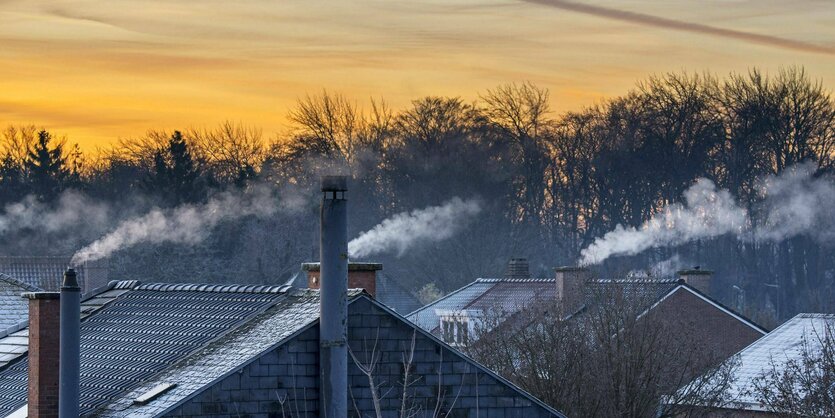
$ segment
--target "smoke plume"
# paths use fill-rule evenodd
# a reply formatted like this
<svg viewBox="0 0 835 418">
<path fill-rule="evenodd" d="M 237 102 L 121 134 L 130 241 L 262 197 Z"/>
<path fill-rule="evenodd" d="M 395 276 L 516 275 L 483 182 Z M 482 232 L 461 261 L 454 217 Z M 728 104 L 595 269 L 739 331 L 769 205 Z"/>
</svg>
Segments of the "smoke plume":
<svg viewBox="0 0 835 418">
<path fill-rule="evenodd" d="M 778 176 L 768 176 L 760 181 L 761 200 L 753 207 L 758 219 L 764 220 L 759 224 L 753 223 L 746 210 L 738 206 L 728 190 L 720 190 L 709 180 L 701 178 L 684 193 L 685 203 L 671 204 L 638 228 L 618 226 L 581 251 L 581 264 L 597 264 L 614 255 L 634 255 L 650 248 L 680 245 L 694 240 L 710 238 L 733 232 L 740 240 L 769 241 L 780 241 L 800 235 L 808 236 L 821 242 L 831 242 L 835 237 L 835 183 L 830 176 L 815 177 L 815 166 L 811 164 L 800 164 L 787 169 Z"/>
<path fill-rule="evenodd" d="M 459 230 L 467 218 L 478 214 L 481 210 L 481 206 L 476 199 L 463 200 L 456 197 L 439 206 L 435 206 L 409 212 L 403 212 L 386 219 L 378 225 L 349 242 L 348 249 L 350 257 L 358 258 L 393 250 L 400 256 L 415 245 L 425 242 L 437 242 L 451 237 Z"/>
<path fill-rule="evenodd" d="M 75 253 L 71 261 L 75 265 L 106 257 L 119 250 L 143 243 L 162 243 L 167 242 L 189 244 L 195 244 L 205 239 L 216 225 L 224 221 L 229 221 L 252 215 L 259 217 L 268 217 L 283 208 L 268 187 L 256 187 L 246 193 L 236 193 L 226 192 L 212 198 L 205 204 L 181 206 L 170 210 L 155 208 L 143 216 L 123 221 L 113 231 Z"/>
<path fill-rule="evenodd" d="M 760 209 L 766 215 L 764 223 L 757 228 L 754 234 L 755 239 L 777 241 L 800 235 L 806 235 L 820 242 L 828 242 L 835 238 L 835 220 L 832 215 L 835 208 L 835 185 L 831 178 L 825 176 L 815 177 L 815 165 L 807 163 L 791 167 L 779 176 L 768 176 L 760 182 L 764 199 Z"/>
<path fill-rule="evenodd" d="M 6 234 L 27 229 L 33 229 L 49 233 L 59 232 L 83 225 L 87 228 L 101 227 L 109 223 L 110 211 L 108 206 L 94 201 L 83 194 L 73 191 L 63 192 L 55 205 L 48 205 L 37 200 L 35 196 L 30 195 L 18 202 L 6 205 L 4 212 L 0 216 L 0 234 Z"/>
<path fill-rule="evenodd" d="M 685 204 L 678 203 L 670 205 L 638 228 L 618 226 L 612 231 L 597 239 L 590 245 L 581 251 L 581 264 L 597 264 L 614 255 L 634 255 L 652 247 L 674 246 L 698 239 L 713 237 L 728 233 L 741 231 L 747 223 L 747 212 L 738 206 L 728 190 L 718 190 L 714 183 L 709 180 L 702 178 L 684 192 Z"/>
</svg>

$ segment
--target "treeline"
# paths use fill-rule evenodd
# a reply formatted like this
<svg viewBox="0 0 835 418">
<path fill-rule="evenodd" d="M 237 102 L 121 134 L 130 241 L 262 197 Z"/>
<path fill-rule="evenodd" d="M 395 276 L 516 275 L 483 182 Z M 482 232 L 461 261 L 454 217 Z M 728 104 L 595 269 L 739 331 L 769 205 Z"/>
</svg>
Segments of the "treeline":
<svg viewBox="0 0 835 418">
<path fill-rule="evenodd" d="M 356 234 L 399 212 L 439 204 L 455 196 L 480 198 L 485 210 L 460 234 L 441 243 L 424 246 L 403 255 L 381 254 L 387 272 L 414 290 L 430 282 L 449 291 L 479 276 L 499 276 L 508 257 L 528 257 L 537 274 L 550 276 L 552 266 L 576 263 L 580 250 L 617 225 L 639 225 L 680 196 L 697 178 L 706 177 L 728 190 L 756 217 L 756 204 L 762 197 L 759 179 L 802 162 L 812 162 L 820 174 L 832 172 L 835 140 L 835 103 L 829 90 L 796 67 L 769 76 L 757 70 L 721 78 L 707 74 L 670 74 L 648 78 L 625 95 L 577 112 L 554 115 L 548 91 L 529 83 L 504 85 L 482 93 L 474 103 L 447 97 L 425 97 L 398 111 L 377 100 L 362 106 L 338 94 L 323 93 L 300 100 L 289 114 L 290 132 L 269 138 L 256 129 L 229 122 L 214 129 L 173 132 L 153 131 L 141 137 L 126 139 L 94 155 L 85 155 L 66 141 L 31 127 L 11 127 L 4 133 L 0 179 L 0 203 L 11 204 L 31 195 L 44 202 L 55 202 L 64 190 L 76 188 L 129 214 L 154 206 L 170 207 L 203 201 L 217 191 L 263 183 L 274 184 L 299 210 L 268 221 L 251 219 L 223 227 L 199 248 L 170 246 L 141 247 L 121 253 L 111 264 L 121 277 L 144 275 L 160 280 L 201 280 L 185 274 L 198 270 L 205 280 L 278 281 L 315 255 L 315 192 L 319 174 L 340 171 L 351 174 L 351 234 Z M 715 293 L 728 303 L 764 318 L 784 318 L 800 310 L 833 310 L 835 270 L 831 245 L 800 236 L 780 242 L 742 242 L 733 237 L 721 237 L 675 248 L 652 249 L 637 256 L 611 259 L 599 268 L 608 275 L 651 266 L 672 256 L 718 271 Z M 39 247 L 29 239 L 24 249 L 12 239 L 6 252 L 73 252 L 55 236 Z"/>
</svg>

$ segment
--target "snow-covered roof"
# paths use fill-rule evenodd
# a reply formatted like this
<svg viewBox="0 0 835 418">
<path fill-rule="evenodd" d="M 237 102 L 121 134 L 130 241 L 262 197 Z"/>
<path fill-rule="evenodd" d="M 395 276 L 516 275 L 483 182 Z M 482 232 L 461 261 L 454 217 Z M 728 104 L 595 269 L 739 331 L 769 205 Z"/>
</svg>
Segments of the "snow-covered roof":
<svg viewBox="0 0 835 418">
<path fill-rule="evenodd" d="M 835 315 L 829 314 L 801 313 L 781 325 L 739 352 L 730 361 L 738 361 L 735 371 L 735 378 L 732 382 L 726 397 L 726 406 L 731 409 L 739 409 L 755 411 L 765 411 L 765 407 L 757 400 L 756 394 L 752 393 L 754 380 L 776 367 L 779 371 L 790 361 L 801 361 L 805 343 L 812 351 L 820 348 L 820 340 L 827 327 L 835 326 Z"/>
</svg>

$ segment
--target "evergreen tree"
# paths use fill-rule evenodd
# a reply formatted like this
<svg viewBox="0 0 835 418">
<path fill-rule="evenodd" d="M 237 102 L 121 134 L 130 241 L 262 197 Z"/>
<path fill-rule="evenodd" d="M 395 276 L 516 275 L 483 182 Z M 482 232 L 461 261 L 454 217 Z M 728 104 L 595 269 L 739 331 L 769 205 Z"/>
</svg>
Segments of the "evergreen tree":
<svg viewBox="0 0 835 418">
<path fill-rule="evenodd" d="M 34 145 L 28 149 L 27 156 L 24 162 L 24 168 L 33 193 L 42 201 L 51 201 L 70 185 L 73 179 L 77 178 L 77 174 L 68 166 L 68 158 L 64 153 L 64 142 L 59 142 L 52 147 L 53 138 L 47 131 L 41 130 Z"/>
<path fill-rule="evenodd" d="M 174 205 L 196 202 L 205 196 L 206 188 L 200 171 L 197 167 L 187 144 L 180 131 L 175 131 L 165 148 L 157 151 L 154 155 L 154 164 L 147 185 L 151 192 L 155 193 L 163 199 L 166 203 Z"/>
</svg>

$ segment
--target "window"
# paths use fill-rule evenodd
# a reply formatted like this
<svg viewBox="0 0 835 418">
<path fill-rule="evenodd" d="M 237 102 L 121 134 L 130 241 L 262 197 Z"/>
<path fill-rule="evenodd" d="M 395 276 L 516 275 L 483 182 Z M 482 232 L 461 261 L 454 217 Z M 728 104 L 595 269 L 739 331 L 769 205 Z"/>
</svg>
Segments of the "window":
<svg viewBox="0 0 835 418">
<path fill-rule="evenodd" d="M 467 317 L 460 315 L 450 315 L 441 318 L 441 329 L 443 341 L 454 346 L 466 346 L 469 342 L 469 323 Z"/>
</svg>

